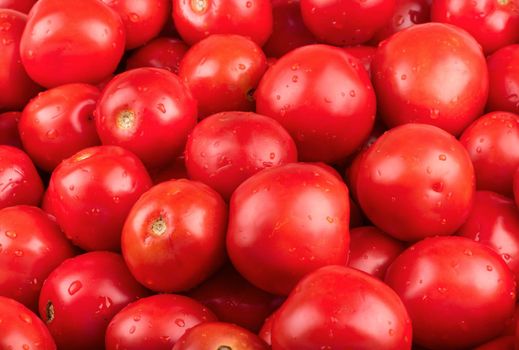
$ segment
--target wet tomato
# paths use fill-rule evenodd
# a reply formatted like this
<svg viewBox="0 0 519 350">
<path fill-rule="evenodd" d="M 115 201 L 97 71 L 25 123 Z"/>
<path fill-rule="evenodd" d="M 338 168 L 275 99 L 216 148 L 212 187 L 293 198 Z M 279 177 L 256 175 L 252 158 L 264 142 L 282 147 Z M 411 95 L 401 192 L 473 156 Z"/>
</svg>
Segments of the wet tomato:
<svg viewBox="0 0 519 350">
<path fill-rule="evenodd" d="M 126 64 L 127 70 L 144 67 L 153 67 L 166 69 L 176 74 L 178 74 L 180 63 L 183 57 L 189 48 L 185 43 L 178 39 L 165 37 L 158 37 L 149 42 L 132 53 L 130 57 L 128 57 Z"/>
</svg>

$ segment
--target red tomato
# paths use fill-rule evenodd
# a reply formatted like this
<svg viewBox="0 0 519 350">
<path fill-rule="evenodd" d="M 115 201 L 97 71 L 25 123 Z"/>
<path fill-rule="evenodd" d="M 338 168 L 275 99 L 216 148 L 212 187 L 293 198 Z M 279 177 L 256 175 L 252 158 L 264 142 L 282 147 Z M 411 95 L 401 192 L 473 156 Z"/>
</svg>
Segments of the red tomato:
<svg viewBox="0 0 519 350">
<path fill-rule="evenodd" d="M 37 311 L 39 293 L 44 280 L 62 261 L 73 256 L 73 249 L 62 233 L 58 225 L 44 212 L 39 208 L 28 206 L 14 206 L 0 210 L 0 232 L 4 233 L 0 238 L 0 295 L 15 299 L 34 311 Z"/>
<path fill-rule="evenodd" d="M 45 91 L 29 102 L 25 108 L 18 124 L 20 136 L 25 149 L 38 167 L 50 172 L 64 159 L 87 147 L 94 146 L 100 143 L 93 118 L 93 114 L 97 100 L 100 94 L 99 88 L 85 84 L 68 84 Z"/>
<path fill-rule="evenodd" d="M 160 294 L 141 299 L 128 305 L 113 317 L 107 329 L 105 339 L 106 350 L 117 350 L 121 349 L 130 350 L 170 350 L 184 333 L 189 329 L 203 322 L 217 322 L 216 316 L 201 304 L 190 298 L 180 295 Z"/>
<path fill-rule="evenodd" d="M 519 167 L 515 173 L 513 181 L 513 189 L 515 202 L 517 207 L 519 207 Z"/>
<path fill-rule="evenodd" d="M 503 259 L 489 247 L 466 238 L 453 236 L 431 238 L 420 241 L 403 252 L 388 269 L 385 280 L 388 285 L 395 290 L 405 304 L 413 324 L 413 336 L 416 343 L 430 349 L 454 349 L 471 348 L 498 336 L 514 313 L 516 299 L 514 278 Z"/>
<path fill-rule="evenodd" d="M 515 337 L 513 336 L 504 336 L 495 339 L 477 347 L 473 350 L 515 350 Z"/>
<path fill-rule="evenodd" d="M 30 158 L 21 150 L 17 148 L 5 145 L 0 145 L 0 209 L 11 206 L 22 204 L 37 206 L 40 202 L 43 192 L 43 185 L 40 177 Z"/>
<path fill-rule="evenodd" d="M 357 45 L 359 46 L 351 46 L 343 48 L 345 52 L 358 59 L 362 64 L 371 77 L 371 63 L 376 51 L 376 47 Z"/>
<path fill-rule="evenodd" d="M 354 349 L 403 350 L 411 348 L 412 328 L 406 309 L 394 291 L 375 278 L 354 269 L 342 266 L 327 266 L 313 272 L 299 282 L 286 301 L 275 314 L 272 326 L 272 350 Z"/>
<path fill-rule="evenodd" d="M 148 167 L 158 167 L 166 165 L 182 152 L 188 135 L 196 123 L 197 113 L 197 103 L 188 89 L 176 75 L 163 69 L 153 68 L 139 68 L 122 73 L 115 77 L 105 88 L 98 102 L 95 114 L 97 130 L 103 144 L 114 144 L 133 151 Z"/>
<path fill-rule="evenodd" d="M 509 196 L 513 196 L 513 178 L 516 170 L 519 166 L 519 155 L 515 150 L 519 148 L 519 115 L 505 112 L 492 112 L 479 118 L 470 125 L 461 135 L 460 140 L 464 147 L 468 150 L 473 163 L 476 176 L 477 189 L 482 190 L 491 190 Z"/>
<path fill-rule="evenodd" d="M 391 127 L 411 122 L 435 125 L 455 135 L 460 134 L 471 122 L 482 114 L 488 94 L 488 75 L 484 56 L 478 43 L 463 30 L 451 25 L 436 23 L 427 23 L 410 27 L 396 34 L 380 44 L 372 64 L 372 73 L 380 114 L 384 123 Z"/>
<path fill-rule="evenodd" d="M 472 205 L 475 189 L 474 170 L 468 153 L 453 136 L 434 126 L 422 124 L 407 124 L 390 130 L 380 137 L 366 152 L 360 161 L 357 179 L 355 184 L 359 202 L 366 216 L 378 227 L 395 238 L 405 241 L 416 241 L 429 236 L 453 234 L 466 220 Z"/>
<path fill-rule="evenodd" d="M 256 92 L 257 104 L 257 113 L 272 117 L 279 121 L 293 137 L 298 147 L 300 160 L 311 161 L 333 162 L 344 158 L 353 152 L 368 136 L 373 126 L 376 106 L 375 95 L 366 71 L 357 60 L 339 48 L 323 45 L 309 45 L 292 51 L 278 60 L 264 75 Z"/>
<path fill-rule="evenodd" d="M 45 210 L 54 215 L 67 237 L 84 250 L 120 250 L 121 231 L 125 220 L 133 205 L 141 195 L 151 187 L 152 183 L 147 171 L 137 157 L 130 152 L 115 146 L 99 146 L 85 149 L 62 162 L 52 174 L 46 195 Z"/>
<path fill-rule="evenodd" d="M 345 184 L 319 165 L 296 163 L 266 169 L 252 176 L 238 187 L 231 198 L 227 239 L 227 251 L 234 266 L 248 281 L 260 288 L 275 294 L 286 295 L 304 275 L 322 266 L 333 264 L 346 264 L 348 259 L 349 237 L 349 209 L 348 190 Z"/>
<path fill-rule="evenodd" d="M 158 35 L 166 22 L 169 16 L 171 4 L 171 0 L 101 0 L 119 14 L 124 24 L 126 31 L 126 49 L 132 49 L 141 46 Z"/>
<path fill-rule="evenodd" d="M 39 311 L 40 315 L 47 325 L 59 349 L 90 350 L 103 348 L 105 331 L 111 319 L 123 308 L 128 304 L 149 293 L 132 277 L 120 255 L 109 252 L 91 252 L 66 260 L 53 271 L 45 281 L 39 299 Z"/>
<path fill-rule="evenodd" d="M 350 229 L 362 226 L 364 225 L 364 216 L 359 207 L 350 197 Z"/>
<path fill-rule="evenodd" d="M 377 30 L 381 28 L 390 20 L 395 8 L 396 0 L 365 0 L 361 1 L 347 0 L 332 0 L 328 1 L 310 0 L 301 0 L 301 11 L 304 22 L 308 28 L 316 37 L 325 42 L 334 45 L 352 45 L 364 43 L 373 37 Z"/>
<path fill-rule="evenodd" d="M 30 9 L 31 9 L 36 2 L 38 0 L 0 0 L 0 8 L 4 8 L 16 10 L 23 13 L 28 13 Z"/>
<path fill-rule="evenodd" d="M 21 114 L 20 112 L 6 112 L 4 113 L 0 113 L 0 145 L 8 145 L 13 146 L 18 148 L 22 148 L 22 146 L 18 130 L 18 124 Z"/>
<path fill-rule="evenodd" d="M 171 164 L 163 168 L 159 169 L 150 172 L 150 176 L 151 176 L 154 184 L 158 184 L 164 182 L 174 179 L 188 178 L 187 170 L 185 164 L 185 160 L 183 156 L 179 156 Z"/>
<path fill-rule="evenodd" d="M 236 35 L 213 35 L 194 45 L 185 55 L 180 66 L 179 75 L 187 84 L 198 103 L 199 113 L 202 118 L 218 112 L 239 110 L 248 111 L 254 110 L 254 102 L 252 98 L 252 93 L 257 86 L 267 67 L 265 55 L 257 44 L 247 38 Z"/>
<path fill-rule="evenodd" d="M 489 79 L 489 85 L 490 89 L 486 109 L 489 111 L 506 111 L 519 114 L 519 66 L 515 64 L 519 58 L 519 45 L 510 45 L 500 49 L 488 57 L 487 60 Z"/>
<path fill-rule="evenodd" d="M 188 139 L 185 152 L 187 170 L 191 179 L 203 182 L 219 192 L 224 199 L 229 199 L 234 190 L 246 179 L 263 169 L 289 163 L 297 162 L 297 151 L 294 141 L 285 129 L 276 121 L 271 118 L 249 112 L 223 112 L 208 117 L 196 126 Z"/>
<path fill-rule="evenodd" d="M 205 184 L 188 180 L 183 179 L 168 181 L 155 186 L 143 195 L 133 207 L 126 220 L 122 236 L 122 249 L 125 260 L 130 270 L 137 280 L 150 289 L 159 292 L 177 292 L 189 290 L 203 281 L 220 267 L 225 260 L 225 230 L 227 218 L 227 209 L 225 203 L 217 193 Z"/>
<path fill-rule="evenodd" d="M 24 306 L 14 300 L 0 296 L 0 349 L 15 349 L 50 350 L 56 350 L 56 345 L 52 337 L 44 323 L 32 312 Z"/>
<path fill-rule="evenodd" d="M 272 32 L 273 23 L 272 14 L 272 6 L 270 0 L 223 0 L 219 1 L 211 0 L 192 0 L 188 1 L 173 1 L 173 18 L 176 28 L 183 39 L 187 44 L 192 45 L 201 40 L 213 34 L 235 34 L 244 36 L 249 38 L 260 46 L 264 44 Z"/>
<path fill-rule="evenodd" d="M 275 313 L 273 313 L 273 314 L 266 318 L 258 334 L 259 337 L 266 343 L 270 346 L 272 345 L 271 336 L 272 330 L 272 326 L 275 315 Z"/>
<path fill-rule="evenodd" d="M 200 349 L 235 350 L 266 350 L 270 349 L 268 345 L 261 340 L 258 336 L 238 326 L 229 323 L 219 322 L 207 322 L 194 327 L 187 331 L 180 339 L 173 348 L 173 350 L 196 350 Z"/>
<path fill-rule="evenodd" d="M 166 37 L 159 37 L 152 40 L 145 45 L 133 52 L 127 60 L 126 65 L 127 70 L 144 67 L 153 67 L 166 69 L 176 74 L 178 74 L 180 63 L 188 49 L 188 47 L 182 40 Z"/>
<path fill-rule="evenodd" d="M 432 21 L 452 24 L 464 29 L 474 37 L 480 44 L 485 53 L 489 54 L 504 46 L 516 43 L 519 39 L 519 20 L 518 3 L 514 0 L 434 0 L 431 6 L 431 17 Z"/>
<path fill-rule="evenodd" d="M 405 247 L 403 243 L 387 235 L 375 227 L 369 226 L 365 226 L 356 228 L 350 231 L 350 253 L 348 266 L 367 273 L 379 279 L 383 279 L 387 269 L 392 262 L 403 251 Z"/>
<path fill-rule="evenodd" d="M 14 10 L 4 9 L 0 8 L 0 68 L 0 92 L 0 111 L 9 109 L 16 110 L 22 109 L 29 99 L 36 95 L 41 88 L 29 78 L 20 60 L 20 42 L 27 20 L 27 16 Z"/>
<path fill-rule="evenodd" d="M 270 315 L 275 309 L 281 305 L 283 299 L 267 293 L 255 287 L 248 282 L 231 266 L 226 266 L 209 279 L 203 282 L 200 286 L 189 292 L 189 296 L 199 301 L 213 311 L 220 321 L 232 323 L 254 332 L 258 331 L 262 325 L 266 317 Z"/>
<path fill-rule="evenodd" d="M 125 38 L 125 31 L 123 23 L 119 15 L 100 1 L 96 0 L 66 1 L 58 0 L 39 0 L 31 11 L 27 24 L 21 39 L 20 50 L 22 62 L 30 77 L 35 81 L 48 88 L 69 83 L 98 83 L 115 70 L 124 52 Z"/>
</svg>

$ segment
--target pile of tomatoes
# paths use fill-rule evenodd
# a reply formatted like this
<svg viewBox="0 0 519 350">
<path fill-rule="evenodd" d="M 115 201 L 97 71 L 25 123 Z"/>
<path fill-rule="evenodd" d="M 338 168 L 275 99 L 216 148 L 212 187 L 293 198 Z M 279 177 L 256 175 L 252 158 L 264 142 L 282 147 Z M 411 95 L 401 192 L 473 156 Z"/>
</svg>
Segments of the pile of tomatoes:
<svg viewBox="0 0 519 350">
<path fill-rule="evenodd" d="M 516 305 L 519 266 L 519 2 L 509 0 L 0 0 L 0 350 L 344 350 L 443 350 L 448 349 L 519 350 L 519 309 Z"/>
</svg>

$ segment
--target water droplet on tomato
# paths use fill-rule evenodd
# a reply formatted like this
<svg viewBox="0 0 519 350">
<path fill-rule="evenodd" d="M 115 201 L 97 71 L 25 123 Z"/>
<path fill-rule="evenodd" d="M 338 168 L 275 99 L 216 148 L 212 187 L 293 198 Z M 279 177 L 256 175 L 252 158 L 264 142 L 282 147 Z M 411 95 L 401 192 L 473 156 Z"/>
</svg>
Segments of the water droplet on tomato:
<svg viewBox="0 0 519 350">
<path fill-rule="evenodd" d="M 71 296 L 75 294 L 82 288 L 82 284 L 80 281 L 76 280 L 77 281 L 72 282 L 69 287 L 68 290 L 69 295 L 71 295 Z"/>
</svg>

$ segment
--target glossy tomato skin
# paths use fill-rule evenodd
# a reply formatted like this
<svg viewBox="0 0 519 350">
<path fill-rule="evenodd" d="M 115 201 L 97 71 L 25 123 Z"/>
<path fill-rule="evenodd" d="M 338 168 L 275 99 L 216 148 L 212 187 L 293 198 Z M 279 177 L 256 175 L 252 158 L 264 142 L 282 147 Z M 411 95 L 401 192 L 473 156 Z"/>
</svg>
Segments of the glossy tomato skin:
<svg viewBox="0 0 519 350">
<path fill-rule="evenodd" d="M 148 291 L 144 288 L 132 277 L 120 255 L 110 252 L 91 252 L 66 260 L 51 273 L 44 283 L 39 300 L 39 312 L 54 338 L 59 349 L 65 350 L 70 349 L 102 349 L 104 345 L 104 337 L 106 329 L 111 319 L 123 308 L 129 303 L 147 295 Z"/>
<path fill-rule="evenodd" d="M 100 1 L 96 0 L 68 1 L 64 2 L 60 0 L 39 0 L 32 9 L 25 29 L 22 36 L 20 46 L 21 60 L 30 77 L 38 83 L 48 88 L 70 83 L 98 83 L 114 72 L 124 52 L 125 38 L 125 31 L 123 23 L 119 15 Z"/>
<path fill-rule="evenodd" d="M 188 1 L 173 1 L 173 18 L 177 31 L 185 42 L 190 46 L 203 39 L 213 34 L 235 34 L 250 38 L 253 41 L 260 46 L 264 44 L 272 33 L 273 22 L 272 15 L 272 6 L 270 0 L 225 0 L 221 1 L 209 0 L 196 1 L 192 0 Z"/>
<path fill-rule="evenodd" d="M 272 350 L 351 349 L 393 349 L 397 350 L 411 349 L 412 329 L 409 317 L 403 304 L 395 292 L 378 280 L 364 273 L 348 267 L 340 266 L 326 266 L 311 273 L 299 282 L 286 301 L 275 314 L 272 326 Z"/>
<path fill-rule="evenodd" d="M 365 214 L 375 225 L 395 238 L 405 241 L 415 241 L 431 236 L 452 234 L 463 224 L 471 209 L 475 191 L 475 180 L 473 167 L 468 153 L 453 136 L 434 126 L 423 124 L 407 124 L 395 128 L 382 135 L 366 152 L 360 162 L 355 185 L 359 202 Z"/>
<path fill-rule="evenodd" d="M 0 111 L 7 110 L 18 110 L 22 109 L 29 99 L 36 95 L 41 89 L 36 83 L 31 80 L 20 60 L 20 41 L 27 22 L 27 15 L 14 10 L 6 9 L 0 7 L 0 20 L 3 24 L 0 28 L 0 66 L 4 67 L 0 72 L 0 91 L 3 91 L 0 95 Z"/>
<path fill-rule="evenodd" d="M 258 336 L 238 326 L 229 323 L 219 322 L 207 322 L 194 327 L 187 331 L 174 346 L 172 350 L 188 350 L 211 349 L 219 349 L 224 350 L 228 349 L 237 350 L 266 350 L 270 349 L 268 345 L 261 340 Z"/>
<path fill-rule="evenodd" d="M 468 33 L 454 26 L 440 23 L 427 23 L 413 26 L 396 34 L 380 44 L 372 64 L 373 83 L 376 91 L 380 116 L 385 124 L 391 127 L 407 123 L 424 123 L 437 126 L 455 135 L 459 135 L 471 122 L 482 114 L 488 94 L 488 74 L 483 54 L 479 45 Z"/>
<path fill-rule="evenodd" d="M 270 346 L 272 345 L 272 338 L 271 340 L 272 332 L 272 326 L 275 315 L 275 313 L 273 313 L 273 314 L 266 318 L 258 334 L 259 337 L 266 343 Z"/>
<path fill-rule="evenodd" d="M 223 198 L 228 200 L 236 188 L 246 179 L 263 169 L 289 163 L 297 162 L 297 150 L 294 141 L 285 129 L 276 121 L 270 118 L 250 112 L 222 112 L 208 117 L 196 126 L 188 138 L 185 153 L 185 158 L 187 170 L 191 179 L 203 182 L 219 192 Z"/>
<path fill-rule="evenodd" d="M 514 175 L 513 183 L 513 187 L 514 197 L 516 205 L 517 206 L 519 207 L 519 168 L 518 168 Z"/>
<path fill-rule="evenodd" d="M 267 68 L 266 58 L 261 49 L 256 43 L 242 36 L 226 34 L 228 35 L 212 35 L 195 44 L 185 55 L 180 66 L 179 75 L 186 83 L 198 103 L 199 113 L 202 118 L 215 113 L 226 111 L 250 111 L 254 109 L 254 102 L 252 98 L 252 93 L 257 86 L 263 74 Z"/>
<path fill-rule="evenodd" d="M 450 349 L 471 348 L 498 336 L 514 313 L 516 297 L 514 277 L 501 257 L 490 248 L 484 245 L 463 237 L 450 236 L 429 238 L 416 243 L 401 254 L 388 269 L 385 281 L 399 295 L 406 307 L 413 323 L 413 336 L 416 343 L 430 349 Z"/>
<path fill-rule="evenodd" d="M 519 147 L 519 115 L 506 112 L 491 112 L 479 118 L 470 125 L 463 133 L 459 140 L 468 151 L 472 160 L 476 176 L 476 182 L 478 190 L 488 190 L 511 196 L 513 195 L 513 179 L 515 172 L 519 165 L 519 155 L 513 151 Z"/>
<path fill-rule="evenodd" d="M 21 150 L 22 146 L 18 130 L 18 124 L 21 114 L 20 112 L 6 112 L 0 114 L 0 145 L 7 145 L 20 148 Z"/>
<path fill-rule="evenodd" d="M 12 299 L 0 295 L 0 335 L 0 349 L 23 349 L 46 350 L 56 350 L 56 345 L 49 331 L 43 322 L 31 311 L 22 304 Z"/>
<path fill-rule="evenodd" d="M 37 313 L 39 292 L 45 279 L 62 261 L 74 255 L 73 248 L 61 231 L 58 225 L 43 211 L 37 207 L 21 205 L 0 209 L 0 234 L 0 296 L 11 297 Z"/>
<path fill-rule="evenodd" d="M 180 63 L 188 49 L 188 46 L 182 41 L 176 38 L 162 37 L 157 37 L 135 51 L 131 55 L 127 60 L 126 65 L 127 70 L 144 67 L 153 67 L 166 69 L 176 74 L 178 74 Z"/>
<path fill-rule="evenodd" d="M 390 20 L 396 4 L 395 0 L 368 0 L 360 2 L 352 1 L 335 0 L 324 2 L 316 0 L 301 0 L 301 11 L 304 22 L 308 28 L 318 39 L 329 44 L 339 46 L 360 44 L 366 42 L 383 26 Z"/>
<path fill-rule="evenodd" d="M 107 329 L 105 339 L 105 350 L 123 349 L 128 350 L 170 350 L 184 333 L 189 329 L 203 322 L 216 322 L 217 318 L 211 311 L 193 299 L 181 295 L 159 294 L 137 300 L 128 305 L 113 317 Z"/>
<path fill-rule="evenodd" d="M 120 251 L 120 245 L 121 231 L 125 220 L 133 205 L 141 195 L 152 186 L 152 182 L 144 166 L 134 154 L 117 146 L 98 146 L 85 149 L 62 162 L 52 174 L 46 195 L 44 209 L 56 217 L 58 223 L 68 238 L 83 250 L 105 250 Z"/>
<path fill-rule="evenodd" d="M 139 68 L 121 73 L 110 81 L 103 91 L 95 112 L 95 118 L 97 130 L 103 144 L 111 144 L 123 147 L 133 152 L 149 167 L 158 167 L 166 165 L 182 152 L 188 135 L 196 123 L 197 113 L 197 103 L 185 84 L 174 74 L 164 69 L 152 68 Z"/>
<path fill-rule="evenodd" d="M 0 209 L 11 206 L 22 204 L 38 206 L 43 194 L 43 183 L 34 165 L 28 155 L 20 149 L 10 146 L 0 144 Z"/>
<path fill-rule="evenodd" d="M 516 43 L 519 39 L 519 20 L 518 3 L 514 0 L 501 1 L 491 0 L 479 0 L 475 1 L 461 0 L 434 0 L 431 6 L 431 17 L 432 21 L 453 24 L 465 30 L 473 36 L 480 44 L 485 54 L 489 54 L 504 46 Z"/>
<path fill-rule="evenodd" d="M 515 337 L 513 336 L 502 336 L 490 341 L 475 348 L 474 350 L 515 350 Z"/>
<path fill-rule="evenodd" d="M 20 135 L 24 148 L 39 168 L 51 172 L 62 160 L 71 156 L 82 149 L 100 144 L 99 138 L 96 131 L 93 115 L 96 103 L 100 95 L 98 87 L 86 84 L 67 84 L 43 92 L 29 102 L 24 109 L 18 125 Z"/>
<path fill-rule="evenodd" d="M 376 106 L 375 96 L 367 73 L 357 60 L 339 48 L 323 45 L 309 45 L 292 51 L 280 59 L 265 73 L 256 92 L 256 112 L 273 118 L 279 121 L 293 137 L 298 147 L 299 158 L 303 161 L 315 161 L 332 162 L 343 159 L 354 151 L 368 136 L 373 126 Z M 327 62 L 324 69 L 323 61 Z"/>
<path fill-rule="evenodd" d="M 356 46 L 350 46 L 344 47 L 344 51 L 356 58 L 360 61 L 370 76 L 371 76 L 371 63 L 376 51 L 376 47 L 369 46 L 363 45 L 358 45 Z"/>
<path fill-rule="evenodd" d="M 489 111 L 506 111 L 519 114 L 519 68 L 515 63 L 519 58 L 519 45 L 515 44 L 506 46 L 498 50 L 488 57 L 487 61 L 489 76 L 489 85 L 490 89 L 486 109 Z"/>
<path fill-rule="evenodd" d="M 122 252 L 128 267 L 137 280 L 148 288 L 157 292 L 178 292 L 188 290 L 196 286 L 221 267 L 225 259 L 225 231 L 227 219 L 227 206 L 218 193 L 206 185 L 195 181 L 181 179 L 168 181 L 157 185 L 141 196 L 127 217 L 122 233 Z"/>
<path fill-rule="evenodd" d="M 304 275 L 322 266 L 333 264 L 346 264 L 348 259 L 349 237 L 349 209 L 348 190 L 345 184 L 332 173 L 318 165 L 299 163 L 294 163 L 266 169 L 249 178 L 236 189 L 230 201 L 229 224 L 227 234 L 227 251 L 233 264 L 243 277 L 256 286 L 274 294 L 287 295 Z"/>
<path fill-rule="evenodd" d="M 150 172 L 150 176 L 151 176 L 154 184 L 158 184 L 162 182 L 168 181 L 173 179 L 177 179 L 188 178 L 187 170 L 185 164 L 185 160 L 183 156 L 179 156 L 172 163 L 165 167 L 160 169 L 155 170 Z"/>
<path fill-rule="evenodd" d="M 158 35 L 169 17 L 171 2 L 167 0 L 100 0 L 119 14 L 124 24 L 126 35 L 126 49 L 132 49 L 142 45 Z"/>
<path fill-rule="evenodd" d="M 37 1 L 38 0 L 0 0 L 0 8 L 3 8 L 15 10 L 24 13 L 28 13 L 33 6 Z"/>
</svg>

